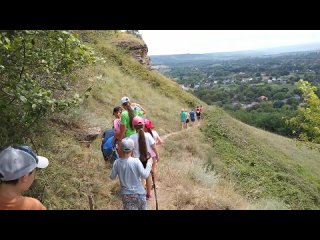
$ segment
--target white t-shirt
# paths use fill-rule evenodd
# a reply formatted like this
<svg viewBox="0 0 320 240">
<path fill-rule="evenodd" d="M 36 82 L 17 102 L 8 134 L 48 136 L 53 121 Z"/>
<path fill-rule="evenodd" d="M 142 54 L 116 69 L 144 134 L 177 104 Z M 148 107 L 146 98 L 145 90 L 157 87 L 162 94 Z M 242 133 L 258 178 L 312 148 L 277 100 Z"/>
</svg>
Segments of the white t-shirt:
<svg viewBox="0 0 320 240">
<path fill-rule="evenodd" d="M 159 135 L 155 130 L 151 130 L 153 135 L 153 137 L 156 142 L 157 145 L 159 142 L 158 137 L 159 139 Z"/>
<path fill-rule="evenodd" d="M 136 133 L 132 135 L 129 138 L 133 140 L 134 144 L 133 155 L 133 157 L 138 158 L 140 157 L 139 146 L 139 141 L 138 143 L 139 135 L 140 134 Z M 146 140 L 147 150 L 150 154 L 152 158 L 151 151 L 152 151 L 151 146 L 155 144 L 155 140 L 154 139 L 151 135 L 152 134 L 148 133 L 144 132 L 145 138 Z"/>
<path fill-rule="evenodd" d="M 159 135 L 155 130 L 151 130 L 153 134 L 153 137 L 157 145 L 159 142 L 158 137 L 159 139 Z M 153 150 L 152 148 L 150 151 L 150 154 L 152 158 L 156 157 L 156 155 L 154 151 Z"/>
</svg>

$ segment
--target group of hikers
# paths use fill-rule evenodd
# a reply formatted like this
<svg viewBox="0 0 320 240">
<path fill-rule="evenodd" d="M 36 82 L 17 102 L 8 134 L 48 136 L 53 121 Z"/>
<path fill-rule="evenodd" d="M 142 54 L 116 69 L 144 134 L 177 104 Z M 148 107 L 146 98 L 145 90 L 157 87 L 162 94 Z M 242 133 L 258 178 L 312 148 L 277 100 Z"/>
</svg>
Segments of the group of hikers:
<svg viewBox="0 0 320 240">
<path fill-rule="evenodd" d="M 147 210 L 147 201 L 152 199 L 152 189 L 156 194 L 157 166 L 160 158 L 157 148 L 163 141 L 155 129 L 152 121 L 146 117 L 146 110 L 139 104 L 135 103 L 131 103 L 129 97 L 121 97 L 121 106 L 114 107 L 113 112 L 114 119 L 112 128 L 105 131 L 102 137 L 101 151 L 105 160 L 111 160 L 112 164 L 112 168 L 110 178 L 114 179 L 118 176 L 120 183 L 120 192 L 124 210 Z M 22 196 L 23 192 L 27 191 L 33 183 L 35 175 L 36 168 L 46 168 L 49 163 L 48 159 L 42 156 L 38 156 L 29 146 L 19 145 L 12 145 L 7 147 L 2 148 L 0 154 L 0 210 L 45 210 L 46 208 L 40 201 L 34 198 Z M 180 116 L 183 128 L 187 128 L 190 120 L 192 125 L 197 117 L 199 123 L 203 109 L 201 105 L 189 113 L 182 109 Z"/>
<path fill-rule="evenodd" d="M 101 149 L 106 160 L 109 156 L 104 152 L 106 146 L 112 146 L 112 152 L 113 164 L 110 176 L 111 179 L 119 178 L 121 188 L 120 191 L 122 197 L 123 209 L 130 210 L 147 210 L 147 200 L 151 199 L 152 186 L 155 190 L 155 182 L 157 178 L 157 163 L 159 160 L 159 154 L 156 147 L 163 142 L 155 129 L 151 120 L 146 118 L 146 110 L 139 104 L 135 103 L 131 103 L 129 97 L 123 97 L 121 100 L 121 106 L 118 106 L 113 109 L 114 120 L 112 130 L 103 134 Z M 38 200 L 34 198 L 21 196 L 26 191 L 31 187 L 35 177 L 36 168 L 46 168 L 49 163 L 47 157 L 38 156 L 29 146 L 19 145 L 10 145 L 12 146 L 3 147 L 0 152 L 0 210 L 46 210 L 46 207 Z M 146 182 L 142 182 L 144 178 Z"/>
<path fill-rule="evenodd" d="M 190 124 L 190 127 L 193 127 L 194 123 L 195 125 L 196 118 L 198 122 L 198 125 L 200 125 L 201 117 L 202 112 L 203 114 L 203 107 L 201 104 L 199 107 L 198 105 L 195 109 L 191 109 L 191 111 L 189 112 L 185 109 L 181 109 L 180 115 L 181 127 L 183 130 L 184 128 L 186 129 L 188 128 L 188 124 Z"/>
<path fill-rule="evenodd" d="M 155 188 L 155 182 L 157 178 L 157 163 L 159 160 L 159 154 L 156 148 L 163 142 L 155 129 L 151 120 L 146 118 L 146 110 L 139 104 L 135 103 L 131 103 L 129 97 L 122 97 L 120 106 L 115 107 L 113 111 L 114 118 L 113 126 L 114 136 L 109 137 L 109 142 L 112 137 L 111 143 L 113 154 L 108 157 L 114 160 L 110 176 L 111 179 L 115 179 L 118 175 L 121 187 L 120 192 L 122 197 L 123 209 L 128 210 L 147 210 L 147 200 L 151 200 L 152 196 L 152 187 Z M 145 179 L 145 185 L 142 179 Z M 106 149 L 102 146 L 103 151 Z M 102 143 L 105 139 L 103 137 Z"/>
</svg>

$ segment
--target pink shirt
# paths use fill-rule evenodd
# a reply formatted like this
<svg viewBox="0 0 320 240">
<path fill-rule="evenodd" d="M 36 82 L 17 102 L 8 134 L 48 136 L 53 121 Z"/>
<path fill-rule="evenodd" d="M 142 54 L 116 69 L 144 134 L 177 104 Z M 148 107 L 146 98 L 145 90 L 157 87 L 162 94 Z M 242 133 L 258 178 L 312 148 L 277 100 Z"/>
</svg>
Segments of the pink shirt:
<svg viewBox="0 0 320 240">
<path fill-rule="evenodd" d="M 120 125 L 121 121 L 118 117 L 117 119 L 115 119 L 113 123 L 115 134 L 119 134 L 120 132 Z"/>
</svg>

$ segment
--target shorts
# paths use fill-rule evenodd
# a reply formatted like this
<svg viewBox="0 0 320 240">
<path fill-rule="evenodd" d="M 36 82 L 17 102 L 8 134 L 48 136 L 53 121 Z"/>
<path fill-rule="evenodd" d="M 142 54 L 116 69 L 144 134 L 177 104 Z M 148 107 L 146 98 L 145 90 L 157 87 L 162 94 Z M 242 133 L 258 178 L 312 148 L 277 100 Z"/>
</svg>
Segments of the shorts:
<svg viewBox="0 0 320 240">
<path fill-rule="evenodd" d="M 189 123 L 189 119 L 188 120 L 187 118 L 186 123 Z"/>
<path fill-rule="evenodd" d="M 187 119 L 181 119 L 181 121 L 183 124 L 186 120 Z"/>
<path fill-rule="evenodd" d="M 146 194 L 123 194 L 122 196 L 123 210 L 147 210 Z"/>
<path fill-rule="evenodd" d="M 192 121 L 190 122 L 195 122 L 195 118 L 194 118 L 190 120 Z"/>
</svg>

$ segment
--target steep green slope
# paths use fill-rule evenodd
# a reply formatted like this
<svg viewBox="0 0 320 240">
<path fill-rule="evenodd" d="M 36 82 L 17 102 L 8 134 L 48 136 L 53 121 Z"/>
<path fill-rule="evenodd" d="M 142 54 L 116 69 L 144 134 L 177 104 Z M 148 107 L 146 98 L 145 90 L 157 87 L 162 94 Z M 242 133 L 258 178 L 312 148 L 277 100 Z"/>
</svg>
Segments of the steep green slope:
<svg viewBox="0 0 320 240">
<path fill-rule="evenodd" d="M 288 208 L 293 209 L 320 209 L 320 165 L 319 158 L 320 154 L 318 150 L 311 150 L 302 145 L 298 145 L 293 140 L 252 127 L 242 123 L 232 118 L 222 111 L 216 110 L 208 113 L 209 123 L 206 127 L 204 133 L 213 141 L 212 159 L 208 161 L 209 166 L 216 171 L 220 172 L 237 183 L 237 189 L 251 199 L 275 199 L 285 203 Z"/>
<path fill-rule="evenodd" d="M 163 157 L 159 165 L 160 196 L 162 200 L 168 202 L 161 202 L 162 209 L 250 209 L 254 208 L 265 209 L 319 209 L 319 152 L 304 148 L 300 149 L 291 140 L 246 125 L 232 118 L 222 111 L 212 106 L 208 106 L 190 94 L 185 92 L 175 83 L 157 72 L 150 71 L 129 56 L 127 50 L 115 48 L 114 43 L 119 39 L 127 38 L 127 36 L 107 31 L 78 31 L 83 38 L 105 62 L 83 69 L 75 74 L 75 85 L 80 93 L 92 87 L 91 94 L 80 108 L 54 117 L 49 121 L 47 130 L 34 141 L 41 152 L 50 159 L 50 165 L 45 171 L 39 171 L 38 182 L 29 193 L 41 199 L 49 209 L 89 209 L 89 197 L 93 198 L 94 209 L 121 209 L 121 201 L 118 193 L 119 183 L 108 179 L 111 166 L 103 160 L 100 149 L 100 136 L 88 147 L 77 139 L 77 135 L 89 127 L 97 126 L 103 129 L 111 127 L 113 107 L 120 105 L 120 98 L 125 95 L 130 97 L 133 102 L 138 102 L 146 108 L 148 117 L 153 120 L 156 130 L 163 136 L 173 132 L 177 133 L 167 138 L 164 145 L 160 149 L 160 153 Z M 188 131 L 181 131 L 179 116 L 180 108 L 188 108 L 199 104 L 205 106 L 205 120 L 200 128 L 195 128 Z M 239 197 L 234 188 L 243 195 Z M 246 199 L 251 200 L 250 205 Z"/>
</svg>

